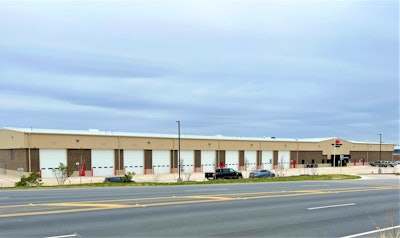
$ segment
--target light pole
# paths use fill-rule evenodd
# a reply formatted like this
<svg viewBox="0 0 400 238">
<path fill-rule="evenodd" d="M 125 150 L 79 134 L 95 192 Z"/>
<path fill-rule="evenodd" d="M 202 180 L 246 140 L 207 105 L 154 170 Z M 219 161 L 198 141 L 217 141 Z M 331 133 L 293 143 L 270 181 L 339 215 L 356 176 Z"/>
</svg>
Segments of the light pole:
<svg viewBox="0 0 400 238">
<path fill-rule="evenodd" d="M 297 148 L 296 155 L 296 166 L 298 166 L 299 168 L 299 175 L 301 175 L 301 174 L 299 163 L 299 143 L 297 137 L 296 139 Z"/>
<path fill-rule="evenodd" d="M 379 139 L 380 144 L 379 151 L 379 161 L 381 161 L 381 152 L 382 138 L 382 133 L 377 134 L 380 136 L 380 141 Z"/>
<path fill-rule="evenodd" d="M 180 150 L 180 121 L 176 121 L 178 124 L 178 182 L 182 182 L 181 175 L 181 165 Z"/>
<path fill-rule="evenodd" d="M 336 163 L 335 159 L 336 155 L 336 150 L 335 152 L 336 144 L 335 146 L 336 142 L 336 137 L 334 138 L 333 151 L 333 167 L 335 167 L 335 161 Z"/>
<path fill-rule="evenodd" d="M 369 163 L 369 143 L 367 139 L 367 151 L 366 162 Z"/>
</svg>

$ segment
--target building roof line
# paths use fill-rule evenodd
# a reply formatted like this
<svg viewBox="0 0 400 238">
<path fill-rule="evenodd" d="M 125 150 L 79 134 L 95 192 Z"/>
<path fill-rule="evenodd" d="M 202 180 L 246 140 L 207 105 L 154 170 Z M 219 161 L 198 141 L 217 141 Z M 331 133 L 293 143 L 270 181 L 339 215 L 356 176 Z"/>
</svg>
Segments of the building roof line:
<svg viewBox="0 0 400 238">
<path fill-rule="evenodd" d="M 2 130 L 7 130 L 25 133 L 50 134 L 80 135 L 107 136 L 115 136 L 138 137 L 168 138 L 178 138 L 178 134 L 168 134 L 146 133 L 120 132 L 115 131 L 111 130 L 107 130 L 103 131 L 98 129 L 78 130 L 64 130 L 56 129 L 30 128 L 4 127 L 3 126 Z M 266 137 L 238 137 L 218 135 L 214 136 L 196 135 L 188 135 L 182 134 L 179 136 L 183 139 L 198 139 L 221 140 L 234 140 L 257 141 L 266 141 L 289 142 L 321 142 L 335 139 L 337 137 L 315 138 L 288 138 Z M 380 142 L 370 142 L 348 141 L 353 143 L 378 144 Z"/>
</svg>

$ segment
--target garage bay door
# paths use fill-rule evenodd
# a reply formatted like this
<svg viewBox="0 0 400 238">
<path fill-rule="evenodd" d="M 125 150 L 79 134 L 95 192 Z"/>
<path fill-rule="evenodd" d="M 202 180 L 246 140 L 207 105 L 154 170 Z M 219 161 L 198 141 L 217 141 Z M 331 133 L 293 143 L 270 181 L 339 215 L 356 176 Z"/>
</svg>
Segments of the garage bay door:
<svg viewBox="0 0 400 238">
<path fill-rule="evenodd" d="M 257 152 L 255 151 L 245 151 L 244 154 L 245 163 L 246 169 L 247 170 L 251 171 L 256 169 L 257 167 Z"/>
<path fill-rule="evenodd" d="M 195 172 L 194 171 L 194 151 L 181 151 L 180 154 L 181 160 L 182 172 L 189 173 Z"/>
<path fill-rule="evenodd" d="M 215 153 L 217 152 L 213 151 L 201 151 L 201 160 L 202 172 L 215 172 Z"/>
<path fill-rule="evenodd" d="M 125 173 L 132 172 L 134 172 L 136 174 L 144 174 L 144 151 L 142 150 L 124 150 L 124 163 Z"/>
<path fill-rule="evenodd" d="M 226 151 L 225 158 L 225 167 L 231 168 L 235 170 L 238 170 L 238 161 L 239 157 L 238 155 L 238 151 Z"/>
<path fill-rule="evenodd" d="M 91 152 L 92 166 L 93 176 L 110 176 L 114 175 L 114 150 L 92 150 Z"/>
<path fill-rule="evenodd" d="M 39 161 L 41 173 L 42 178 L 54 178 L 55 176 L 53 172 L 53 169 L 57 169 L 58 168 L 60 163 L 67 165 L 67 150 L 65 149 L 40 149 L 39 152 Z"/>
<path fill-rule="evenodd" d="M 290 165 L 290 151 L 278 151 L 278 168 L 287 169 L 289 169 Z"/>
<path fill-rule="evenodd" d="M 262 159 L 261 164 L 263 169 L 265 169 L 269 170 L 273 169 L 273 151 L 262 151 Z"/>
<path fill-rule="evenodd" d="M 153 174 L 162 173 L 170 173 L 170 151 L 164 150 L 153 150 L 152 153 L 153 172 Z"/>
</svg>

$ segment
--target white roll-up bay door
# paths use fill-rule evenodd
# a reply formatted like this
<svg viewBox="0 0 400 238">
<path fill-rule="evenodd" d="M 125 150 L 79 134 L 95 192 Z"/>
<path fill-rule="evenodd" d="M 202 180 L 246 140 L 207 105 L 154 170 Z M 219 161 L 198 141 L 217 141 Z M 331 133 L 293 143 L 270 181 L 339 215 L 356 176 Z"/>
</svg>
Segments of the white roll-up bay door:
<svg viewBox="0 0 400 238">
<path fill-rule="evenodd" d="M 114 175 L 115 171 L 114 166 L 114 159 L 115 153 L 114 155 L 114 150 L 91 150 L 92 169 L 93 175 L 94 176 L 110 176 Z"/>
<path fill-rule="evenodd" d="M 201 151 L 201 160 L 202 172 L 215 172 L 216 151 Z"/>
<path fill-rule="evenodd" d="M 154 174 L 161 173 L 170 173 L 170 151 L 166 150 L 153 150 L 152 152 L 152 156 L 153 170 Z"/>
<path fill-rule="evenodd" d="M 290 151 L 278 151 L 278 167 L 282 168 L 283 169 L 289 169 L 290 167 Z"/>
<path fill-rule="evenodd" d="M 273 169 L 273 151 L 262 151 L 262 156 L 261 167 L 265 169 L 269 170 Z"/>
<path fill-rule="evenodd" d="M 55 176 L 53 172 L 53 169 L 57 169 L 59 167 L 60 163 L 63 163 L 66 167 L 67 165 L 67 150 L 65 149 L 39 149 L 39 164 L 42 178 L 54 178 Z"/>
<path fill-rule="evenodd" d="M 226 151 L 225 154 L 225 167 L 235 169 L 233 170 L 238 170 L 238 162 L 239 160 L 238 151 Z"/>
<path fill-rule="evenodd" d="M 244 161 L 246 168 L 246 170 L 250 170 L 251 171 L 257 169 L 257 151 L 244 151 Z"/>
<path fill-rule="evenodd" d="M 134 172 L 136 174 L 144 174 L 144 151 L 142 150 L 124 150 L 124 163 L 125 173 L 132 172 Z"/>
<path fill-rule="evenodd" d="M 181 163 L 182 172 L 189 173 L 195 172 L 194 171 L 194 151 L 180 151 L 181 161 L 182 165 Z"/>
</svg>

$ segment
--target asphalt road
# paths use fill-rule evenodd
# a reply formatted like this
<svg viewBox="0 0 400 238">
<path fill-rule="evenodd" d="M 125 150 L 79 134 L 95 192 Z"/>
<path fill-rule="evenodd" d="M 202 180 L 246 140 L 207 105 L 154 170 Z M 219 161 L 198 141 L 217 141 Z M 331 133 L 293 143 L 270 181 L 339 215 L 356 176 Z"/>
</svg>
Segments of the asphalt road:
<svg viewBox="0 0 400 238">
<path fill-rule="evenodd" d="M 125 187 L 23 190 L 0 190 L 0 237 L 180 237 L 344 237 L 367 232 L 363 237 L 381 237 L 377 227 L 384 229 L 399 225 L 399 193 L 400 189 L 398 176 L 381 176 L 372 178 L 359 180 L 263 183 L 218 185 L 151 187 Z M 392 232 L 397 229 L 390 229 L 382 232 Z"/>
</svg>

